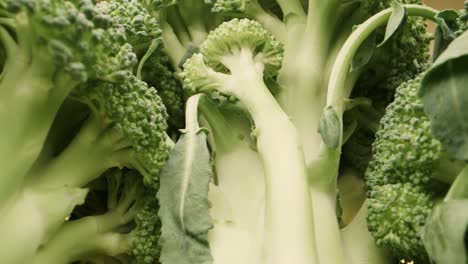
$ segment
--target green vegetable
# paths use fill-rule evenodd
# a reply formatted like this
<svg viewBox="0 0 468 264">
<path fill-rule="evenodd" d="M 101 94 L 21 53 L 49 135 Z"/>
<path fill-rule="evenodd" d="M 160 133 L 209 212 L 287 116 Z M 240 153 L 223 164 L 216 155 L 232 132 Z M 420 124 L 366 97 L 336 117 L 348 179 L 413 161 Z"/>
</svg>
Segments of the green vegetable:
<svg viewBox="0 0 468 264">
<path fill-rule="evenodd" d="M 463 106 L 467 104 L 468 58 L 468 1 L 464 10 L 436 10 L 423 5 L 421 0 L 33 0 L 0 0 L 0 151 L 0 262 L 15 264 L 89 264 L 140 263 L 157 264 L 285 264 L 316 264 L 457 263 L 465 264 L 467 259 L 467 117 Z M 434 21 L 438 25 L 434 36 L 427 32 L 425 19 Z M 435 42 L 431 61 L 430 40 Z"/>
</svg>

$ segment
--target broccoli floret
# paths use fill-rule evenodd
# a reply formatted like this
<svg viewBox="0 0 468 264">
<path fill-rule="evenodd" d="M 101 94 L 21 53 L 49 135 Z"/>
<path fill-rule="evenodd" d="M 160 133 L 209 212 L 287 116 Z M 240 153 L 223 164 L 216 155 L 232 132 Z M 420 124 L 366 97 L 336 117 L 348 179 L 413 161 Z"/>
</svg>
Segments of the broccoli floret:
<svg viewBox="0 0 468 264">
<path fill-rule="evenodd" d="M 425 223 L 426 218 L 431 211 L 433 195 L 422 190 L 410 183 L 403 183 L 389 184 L 374 187 L 370 192 L 368 202 L 368 215 L 367 219 L 368 227 L 378 246 L 389 247 L 396 257 L 423 261 L 427 261 L 426 252 L 423 244 L 420 238 L 420 229 Z"/>
<path fill-rule="evenodd" d="M 376 142 L 373 147 L 373 160 L 369 165 L 367 180 L 369 186 L 377 186 L 383 184 L 409 182 L 419 186 L 427 184 L 430 180 L 432 171 L 434 171 L 434 162 L 440 159 L 442 155 L 442 147 L 439 141 L 434 138 L 430 131 L 430 123 L 429 119 L 424 112 L 422 102 L 417 95 L 421 78 L 416 78 L 405 83 L 398 88 L 395 96 L 395 100 L 389 106 L 385 115 L 381 121 L 379 130 L 376 135 Z"/>
<path fill-rule="evenodd" d="M 369 199 L 368 207 L 369 211 L 368 220 L 369 230 L 376 240 L 377 245 L 390 248 L 395 256 L 418 261 L 429 261 L 420 237 L 420 230 L 430 212 L 438 193 L 445 190 L 439 186 L 445 186 L 436 180 L 440 172 L 446 178 L 451 171 L 437 169 L 445 162 L 451 162 L 439 141 L 432 136 L 430 120 L 424 112 L 422 100 L 417 96 L 421 80 L 420 76 L 412 80 L 406 82 L 397 88 L 394 101 L 388 106 L 385 114 L 380 123 L 380 127 L 376 135 L 376 139 L 372 146 L 373 155 L 365 174 L 365 179 L 368 190 L 367 195 Z M 452 168 L 457 163 L 452 163 Z"/>
<path fill-rule="evenodd" d="M 158 92 L 165 105 L 169 115 L 169 123 L 176 129 L 180 129 L 183 125 L 183 111 L 185 98 L 180 81 L 176 78 L 175 73 L 170 64 L 168 56 L 165 54 L 161 30 L 156 18 L 151 15 L 145 7 L 135 0 L 120 0 L 118 1 L 104 1 L 99 3 L 98 7 L 103 9 L 120 25 L 125 29 L 127 38 L 126 41 L 133 46 L 133 52 L 137 55 L 139 63 L 135 71 L 137 75 L 150 86 L 154 87 Z"/>
</svg>

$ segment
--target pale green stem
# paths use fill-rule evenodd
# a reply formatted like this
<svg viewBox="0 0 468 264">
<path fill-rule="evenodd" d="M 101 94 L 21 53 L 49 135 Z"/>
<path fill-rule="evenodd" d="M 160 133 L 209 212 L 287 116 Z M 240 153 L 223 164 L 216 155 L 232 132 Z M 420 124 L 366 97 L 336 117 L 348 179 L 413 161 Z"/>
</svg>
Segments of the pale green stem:
<svg viewBox="0 0 468 264">
<path fill-rule="evenodd" d="M 335 61 L 328 86 L 327 103 L 337 114 L 339 119 L 341 132 L 338 146 L 342 145 L 343 137 L 342 128 L 343 130 L 342 117 L 344 110 L 344 100 L 348 97 L 351 92 L 352 87 L 349 83 L 348 73 L 353 58 L 358 49 L 370 34 L 388 21 L 393 10 L 387 9 L 375 15 L 359 26 L 348 38 L 341 49 Z M 319 171 L 328 171 L 321 176 L 320 182 L 331 183 L 335 185 L 338 172 L 339 162 L 341 151 L 341 147 L 334 149 L 327 148 L 322 141 L 320 148 L 321 152 L 320 156 L 323 161 L 316 165 L 316 169 L 322 167 Z M 422 16 L 433 19 L 436 11 L 430 8 L 418 5 L 405 5 L 409 15 L 415 15 Z M 330 263 L 344 263 L 343 252 L 335 252 Z M 330 236 L 331 243 L 325 248 L 334 248 L 339 238 L 339 233 L 334 236 Z M 352 80 L 356 80 L 356 74 L 354 74 Z"/>
<path fill-rule="evenodd" d="M 347 84 L 350 66 L 353 58 L 359 48 L 366 39 L 377 29 L 386 23 L 390 17 L 393 11 L 392 9 L 386 9 L 371 17 L 357 28 L 348 38 L 341 49 L 336 59 L 332 70 L 328 88 L 327 101 L 327 105 L 333 108 L 338 115 L 341 123 L 342 121 L 342 115 L 344 111 L 344 100 L 348 97 L 351 92 L 352 86 Z M 437 10 L 424 6 L 418 5 L 404 5 L 408 12 L 408 16 L 420 16 L 434 20 Z M 335 151 L 327 148 L 322 143 L 322 153 Z M 336 150 L 336 153 L 339 157 L 340 150 Z M 340 142 L 343 140 L 340 137 Z"/>
<path fill-rule="evenodd" d="M 158 49 L 159 45 L 159 41 L 155 39 L 152 42 L 145 54 L 140 60 L 137 71 L 136 75 L 138 79 L 142 80 L 142 73 L 141 73 L 144 66 L 144 65 L 149 57 Z"/>
<path fill-rule="evenodd" d="M 28 185 L 37 188 L 50 188 L 67 186 L 78 187 L 85 185 L 99 176 L 108 169 L 120 165 L 115 159 L 114 152 L 119 153 L 114 149 L 118 144 L 119 137 L 113 138 L 112 128 L 104 128 L 99 118 L 90 118 L 75 138 L 65 150 L 56 158 L 49 163 L 46 167 L 39 171 L 33 172 Z"/>
<path fill-rule="evenodd" d="M 58 188 L 54 189 L 26 189 L 16 196 L 14 202 L 7 208 L 2 208 L 0 216 L 0 231 L 2 235 L 0 242 L 0 255 L 3 263 L 31 263 L 36 251 L 44 241 L 49 238 L 70 214 L 75 206 L 83 203 L 87 194 L 87 190 L 78 188 Z"/>
<path fill-rule="evenodd" d="M 182 19 L 187 28 L 191 38 L 192 42 L 196 45 L 200 45 L 206 38 L 208 34 L 204 21 L 204 17 L 206 16 L 205 12 L 205 5 L 203 1 L 199 0 L 194 0 L 190 1 L 182 1 L 177 4 L 178 9 L 180 13 Z"/>
<path fill-rule="evenodd" d="M 172 27 L 176 35 L 183 46 L 186 47 L 191 43 L 191 37 L 189 33 L 188 29 L 184 23 L 183 19 L 179 11 L 176 6 L 172 6 L 168 8 L 167 13 L 167 21 Z"/>
<path fill-rule="evenodd" d="M 286 27 L 284 23 L 279 19 L 273 15 L 268 13 L 255 1 L 250 4 L 246 10 L 245 13 L 248 17 L 254 19 L 259 22 L 268 30 L 279 40 L 283 42 L 286 41 Z"/>
<path fill-rule="evenodd" d="M 131 246 L 129 235 L 114 233 L 111 230 L 125 223 L 118 214 L 112 212 L 104 215 L 87 217 L 69 222 L 65 223 L 55 235 L 52 239 L 47 242 L 36 254 L 32 264 L 65 264 L 80 260 L 90 255 L 101 254 L 112 256 L 128 252 Z"/>
<path fill-rule="evenodd" d="M 306 18 L 306 14 L 300 0 L 276 0 L 282 11 L 284 16 L 289 20 L 285 23 L 302 23 Z"/>
<path fill-rule="evenodd" d="M 266 188 L 265 203 L 265 250 L 264 255 L 266 264 L 282 264 L 286 263 L 305 264 L 317 263 L 317 257 L 312 210 L 307 181 L 307 173 L 303 153 L 296 129 L 279 105 L 264 83 L 258 67 L 253 60 L 251 51 L 247 49 L 241 49 L 240 53 L 224 60 L 224 64 L 228 67 L 232 74 L 224 83 L 223 89 L 238 98 L 245 106 L 252 116 L 256 126 L 257 147 L 265 172 L 265 184 Z M 245 80 L 240 86 L 238 80 Z"/>
<path fill-rule="evenodd" d="M 174 32 L 173 28 L 166 22 L 160 22 L 160 23 L 162 30 L 162 35 L 164 44 L 164 48 L 169 57 L 169 58 L 174 69 L 179 70 L 179 64 L 181 60 L 185 54 L 186 50 L 185 49 Z"/>
<path fill-rule="evenodd" d="M 197 133 L 200 129 L 198 121 L 198 109 L 200 101 L 203 96 L 202 94 L 198 94 L 191 97 L 187 100 L 186 107 L 186 125 L 185 130 L 189 133 Z"/>
<path fill-rule="evenodd" d="M 200 112 L 209 124 L 209 129 L 214 138 L 215 149 L 217 153 L 224 152 L 229 152 L 232 146 L 236 140 L 236 137 L 233 132 L 233 128 L 229 125 L 223 115 L 212 100 L 206 96 L 201 96 L 198 108 L 199 112 Z"/>
</svg>

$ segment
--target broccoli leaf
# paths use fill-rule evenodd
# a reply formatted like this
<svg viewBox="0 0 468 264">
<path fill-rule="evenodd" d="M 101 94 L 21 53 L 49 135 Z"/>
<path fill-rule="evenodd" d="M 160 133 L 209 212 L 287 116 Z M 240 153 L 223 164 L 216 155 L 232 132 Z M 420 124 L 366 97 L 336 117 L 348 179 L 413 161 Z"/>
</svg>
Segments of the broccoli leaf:
<svg viewBox="0 0 468 264">
<path fill-rule="evenodd" d="M 422 231 L 422 239 L 428 253 L 435 263 L 441 263 L 464 264 L 468 262 L 467 253 L 467 247 L 465 239 L 468 225 L 468 199 L 463 199 L 461 200 L 453 200 L 440 204 L 434 208 L 432 214 L 428 217 L 427 222 Z"/>
<path fill-rule="evenodd" d="M 337 114 L 335 110 L 331 107 L 327 107 L 324 111 L 319 125 L 319 132 L 324 142 L 328 148 L 332 149 L 336 149 L 339 143 L 341 132 L 340 122 Z"/>
<path fill-rule="evenodd" d="M 404 7 L 399 3 L 395 1 L 393 2 L 392 3 L 392 7 L 393 11 L 387 25 L 384 40 L 376 47 L 380 47 L 384 45 L 405 23 L 408 15 L 407 16 L 407 11 L 405 7 Z"/>
<path fill-rule="evenodd" d="M 168 161 L 161 174 L 161 187 L 157 196 L 160 203 L 159 215 L 163 224 L 160 242 L 162 249 L 160 263 L 168 263 L 186 264 L 197 263 L 204 264 L 213 263 L 208 242 L 207 233 L 213 227 L 212 220 L 209 213 L 210 205 L 208 198 L 208 187 L 212 177 L 212 171 L 205 133 L 201 130 L 196 131 L 188 130 L 176 144 L 171 153 Z"/>
<path fill-rule="evenodd" d="M 458 11 L 454 10 L 443 10 L 436 15 L 437 24 L 438 24 L 434 34 L 434 48 L 432 58 L 434 62 L 438 57 L 448 46 L 456 37 L 456 32 L 460 29 L 457 21 L 460 15 Z"/>
<path fill-rule="evenodd" d="M 466 70 L 468 67 L 468 47 L 466 44 L 468 41 L 468 33 L 467 31 L 451 43 L 445 52 L 441 54 L 422 80 L 420 92 L 426 113 L 430 117 L 431 121 L 433 134 L 438 138 L 447 149 L 449 153 L 459 160 L 468 160 L 468 113 L 465 108 L 468 103 L 468 73 Z"/>
</svg>

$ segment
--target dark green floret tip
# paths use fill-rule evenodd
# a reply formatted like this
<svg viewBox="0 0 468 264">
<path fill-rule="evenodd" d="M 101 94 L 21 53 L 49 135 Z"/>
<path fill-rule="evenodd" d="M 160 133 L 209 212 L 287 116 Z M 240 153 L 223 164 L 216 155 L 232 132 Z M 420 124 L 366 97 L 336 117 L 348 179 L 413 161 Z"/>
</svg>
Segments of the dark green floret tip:
<svg viewBox="0 0 468 264">
<path fill-rule="evenodd" d="M 431 197 L 410 183 L 403 184 L 390 184 L 374 187 L 370 192 L 368 207 L 368 214 L 367 221 L 369 230 L 375 239 L 378 246 L 385 246 L 392 250 L 398 257 L 409 259 L 419 258 L 426 255 L 424 247 L 420 238 L 420 229 L 424 224 L 426 218 L 431 211 L 432 206 Z"/>
<path fill-rule="evenodd" d="M 430 121 L 424 112 L 422 102 L 417 95 L 419 88 L 421 78 L 419 77 L 401 85 L 396 92 L 395 101 L 388 106 L 387 111 L 380 123 L 380 128 L 376 135 L 376 139 L 373 145 L 373 158 L 369 165 L 366 174 L 366 181 L 369 188 L 379 185 L 397 183 L 404 183 L 408 182 L 419 186 L 428 184 L 434 169 L 434 164 L 442 155 L 442 147 L 439 141 L 434 138 L 431 132 Z"/>
</svg>

